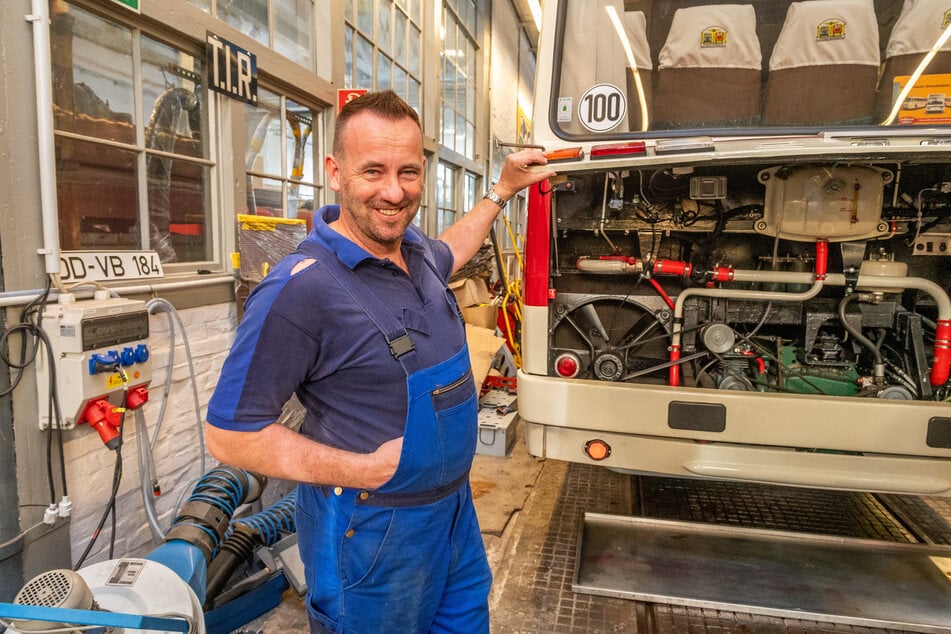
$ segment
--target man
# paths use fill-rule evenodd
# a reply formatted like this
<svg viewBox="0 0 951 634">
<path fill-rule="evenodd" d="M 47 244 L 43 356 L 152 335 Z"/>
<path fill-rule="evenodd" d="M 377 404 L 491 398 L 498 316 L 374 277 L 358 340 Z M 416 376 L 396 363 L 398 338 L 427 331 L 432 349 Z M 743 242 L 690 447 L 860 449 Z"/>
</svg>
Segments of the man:
<svg viewBox="0 0 951 634">
<path fill-rule="evenodd" d="M 313 231 L 295 253 L 278 263 L 247 299 L 246 311 L 208 409 L 207 444 L 220 461 L 271 476 L 298 481 L 298 540 L 309 586 L 307 602 L 312 632 L 391 634 L 403 632 L 487 632 L 490 573 L 472 503 L 467 474 L 475 451 L 477 403 L 461 317 L 446 280 L 478 251 L 505 201 L 518 191 L 555 173 L 527 168 L 547 163 L 541 151 L 529 150 L 509 155 L 492 193 L 434 241 L 412 225 L 423 192 L 425 163 L 419 119 L 414 110 L 391 91 L 367 94 L 346 104 L 336 119 L 333 154 L 325 158 L 325 171 L 341 202 L 318 210 Z M 300 434 L 274 423 L 289 396 L 296 393 L 306 412 Z"/>
</svg>

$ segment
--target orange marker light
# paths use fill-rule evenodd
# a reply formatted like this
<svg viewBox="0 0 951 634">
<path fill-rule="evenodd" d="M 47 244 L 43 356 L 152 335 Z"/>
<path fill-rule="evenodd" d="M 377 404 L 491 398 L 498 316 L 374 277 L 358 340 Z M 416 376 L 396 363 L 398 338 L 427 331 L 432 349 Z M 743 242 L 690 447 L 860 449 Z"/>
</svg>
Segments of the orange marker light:
<svg viewBox="0 0 951 634">
<path fill-rule="evenodd" d="M 568 148 L 550 151 L 543 154 L 549 163 L 561 161 L 580 160 L 584 155 L 583 149 L 579 147 L 575 148 Z"/>
<path fill-rule="evenodd" d="M 611 455 L 611 448 L 605 441 L 598 439 L 593 439 L 585 443 L 584 448 L 584 452 L 592 459 L 598 461 L 605 459 Z"/>
</svg>

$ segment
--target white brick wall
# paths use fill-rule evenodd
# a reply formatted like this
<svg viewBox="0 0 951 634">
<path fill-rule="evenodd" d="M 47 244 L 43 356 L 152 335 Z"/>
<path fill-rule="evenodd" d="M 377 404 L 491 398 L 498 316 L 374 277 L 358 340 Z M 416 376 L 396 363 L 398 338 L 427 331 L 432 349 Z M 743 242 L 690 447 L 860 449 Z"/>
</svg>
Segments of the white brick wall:
<svg viewBox="0 0 951 634">
<path fill-rule="evenodd" d="M 177 321 L 173 321 L 175 340 L 174 366 L 171 370 L 172 380 L 159 437 L 154 450 L 156 469 L 163 494 L 155 500 L 159 523 L 165 531 L 169 527 L 172 512 L 183 491 L 190 495 L 195 480 L 202 475 L 199 447 L 199 420 L 203 422 L 208 400 L 217 382 L 221 366 L 233 340 L 236 322 L 234 303 L 226 303 L 179 311 L 192 356 L 198 393 L 200 416 L 196 419 L 193 392 L 184 342 Z M 110 496 L 116 453 L 105 448 L 97 434 L 84 425 L 66 434 L 65 451 L 70 498 L 73 504 L 70 537 L 74 563 L 84 551 Z M 134 412 L 126 414 L 123 449 L 123 475 L 116 506 L 117 529 L 114 556 L 144 556 L 154 548 L 140 493 L 136 438 L 138 431 Z M 150 401 L 142 409 L 151 437 L 157 423 L 169 370 L 169 323 L 165 312 L 157 312 L 150 317 L 150 343 L 153 365 L 153 381 L 149 390 Z M 108 559 L 112 520 L 108 520 L 86 563 Z M 218 463 L 207 454 L 205 470 L 214 467 Z"/>
</svg>

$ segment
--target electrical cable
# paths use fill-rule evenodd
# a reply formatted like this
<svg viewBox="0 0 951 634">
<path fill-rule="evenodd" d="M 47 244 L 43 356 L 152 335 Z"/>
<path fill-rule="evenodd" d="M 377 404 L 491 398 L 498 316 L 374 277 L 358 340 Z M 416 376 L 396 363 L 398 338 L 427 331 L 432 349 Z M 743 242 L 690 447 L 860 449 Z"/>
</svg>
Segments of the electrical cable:
<svg viewBox="0 0 951 634">
<path fill-rule="evenodd" d="M 118 433 L 116 446 L 114 450 L 116 454 L 115 464 L 113 472 L 113 482 L 110 497 L 104 509 L 101 517 L 82 554 L 73 569 L 77 570 L 81 568 L 100 535 L 107 519 L 112 515 L 112 533 L 110 547 L 110 557 L 111 559 L 115 536 L 115 509 L 117 496 L 123 472 L 122 465 L 122 456 L 121 452 L 124 440 L 124 425 L 126 410 L 124 406 L 120 408 L 121 412 L 119 423 L 117 429 Z M 122 404 L 127 403 L 128 385 L 128 378 L 123 370 L 117 369 L 123 380 Z"/>
</svg>

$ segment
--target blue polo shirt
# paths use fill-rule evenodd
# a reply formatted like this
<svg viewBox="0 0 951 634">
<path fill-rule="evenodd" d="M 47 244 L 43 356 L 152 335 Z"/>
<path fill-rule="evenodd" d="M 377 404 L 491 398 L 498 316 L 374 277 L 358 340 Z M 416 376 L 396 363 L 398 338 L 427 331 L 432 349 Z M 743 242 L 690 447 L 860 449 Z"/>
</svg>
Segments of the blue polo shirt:
<svg viewBox="0 0 951 634">
<path fill-rule="evenodd" d="M 389 351 L 384 335 L 341 285 L 316 263 L 291 276 L 290 272 L 299 261 L 310 258 L 299 250 L 281 260 L 247 298 L 244 315 L 208 407 L 207 422 L 219 428 L 238 431 L 257 431 L 277 420 L 286 401 L 296 393 L 306 412 L 301 432 L 311 438 L 337 448 L 359 452 L 372 452 L 382 443 L 403 434 L 407 409 L 406 372 Z M 340 262 L 354 272 L 402 324 L 412 338 L 422 369 L 442 362 L 458 351 L 465 343 L 465 329 L 447 282 L 453 266 L 453 257 L 447 244 L 429 238 L 411 224 L 403 238 L 401 250 L 410 272 L 409 276 L 388 259 L 380 260 L 327 226 L 339 217 L 338 205 L 322 207 L 314 217 L 314 229 L 303 242 L 315 241 L 336 255 Z M 432 268 L 422 258 L 429 256 Z"/>
</svg>

